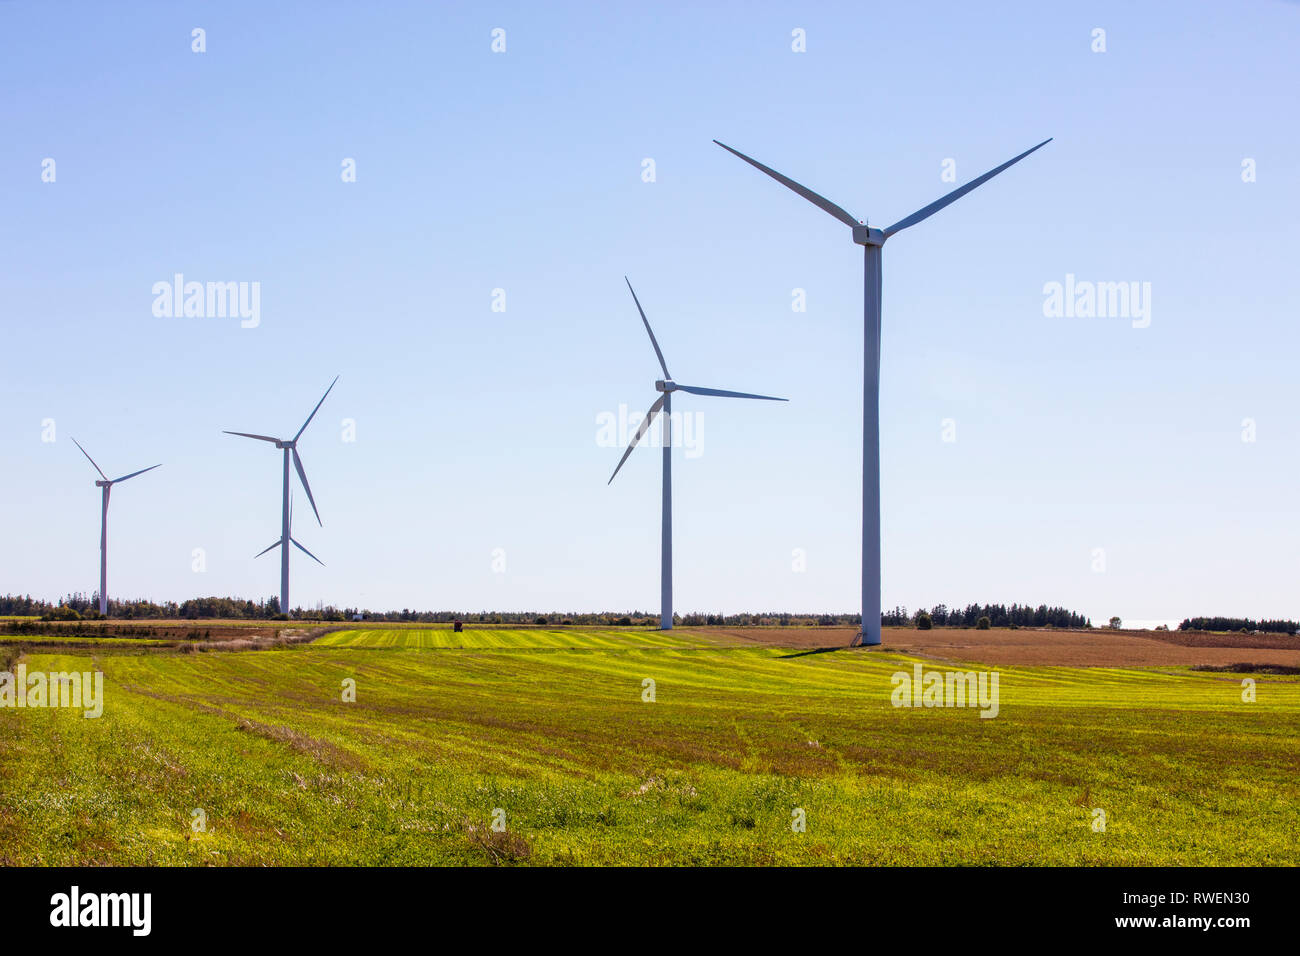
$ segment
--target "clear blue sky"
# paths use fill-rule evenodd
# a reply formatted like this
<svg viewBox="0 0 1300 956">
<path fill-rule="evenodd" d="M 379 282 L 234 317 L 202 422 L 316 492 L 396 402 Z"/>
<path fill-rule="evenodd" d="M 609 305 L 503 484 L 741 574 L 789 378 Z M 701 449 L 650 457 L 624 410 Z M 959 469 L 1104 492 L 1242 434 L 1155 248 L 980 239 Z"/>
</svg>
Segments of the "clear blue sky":
<svg viewBox="0 0 1300 956">
<path fill-rule="evenodd" d="M 884 605 L 1032 600 L 1142 621 L 1206 612 L 1297 617 L 1299 416 L 1293 383 L 1298 338 L 1300 5 L 1286 3 L 896 4 L 618 5 L 0 2 L 0 292 L 6 357 L 0 380 L 0 589 L 49 597 L 97 586 L 99 497 L 72 435 L 114 476 L 161 461 L 165 467 L 115 489 L 110 518 L 110 593 L 121 597 L 268 596 L 278 589 L 276 557 L 251 558 L 279 535 L 279 458 L 271 447 L 222 435 L 222 428 L 292 435 L 335 373 L 343 376 L 300 446 L 325 525 L 317 528 L 299 494 L 295 535 L 329 566 L 294 559 L 293 603 L 456 609 L 655 609 L 658 600 L 659 452 L 639 448 L 612 486 L 605 482 L 622 451 L 596 443 L 599 414 L 649 407 L 658 368 L 621 277 L 631 276 L 679 382 L 788 396 L 784 405 L 681 396 L 675 406 L 701 414 L 698 456 L 675 458 L 677 610 L 855 611 L 859 605 L 862 256 L 843 226 L 713 145 L 716 136 L 884 226 L 954 188 L 940 177 L 949 158 L 961 183 L 1051 135 L 1048 147 L 885 247 L 882 425 Z M 262 320 L 154 317 L 152 285 L 179 272 L 191 280 L 260 282 Z M 1150 327 L 1122 318 L 1045 317 L 1043 287 L 1077 280 L 1150 282 Z M 191 52 L 192 28 L 206 29 L 206 53 Z M 356 159 L 357 182 L 341 182 L 341 162 Z M 490 51 L 495 27 L 506 29 L 506 53 Z M 806 30 L 807 53 L 791 51 L 793 29 Z M 791 310 L 794 288 L 806 289 L 807 312 Z M 43 159 L 56 160 L 56 182 L 41 182 Z M 506 312 L 491 311 L 494 288 L 506 289 Z M 356 420 L 356 442 L 342 441 L 342 419 Z M 206 550 L 206 572 L 192 571 L 192 549 Z"/>
</svg>

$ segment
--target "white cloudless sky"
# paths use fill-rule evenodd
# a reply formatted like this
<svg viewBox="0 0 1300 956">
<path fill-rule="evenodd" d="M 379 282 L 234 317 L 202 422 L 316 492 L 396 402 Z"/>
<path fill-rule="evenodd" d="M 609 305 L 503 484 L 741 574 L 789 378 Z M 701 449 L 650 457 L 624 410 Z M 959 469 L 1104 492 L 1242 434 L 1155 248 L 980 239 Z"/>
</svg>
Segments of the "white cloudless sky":
<svg viewBox="0 0 1300 956">
<path fill-rule="evenodd" d="M 0 590 L 49 597 L 97 587 L 99 495 L 74 435 L 112 476 L 162 461 L 163 467 L 115 489 L 110 516 L 110 594 L 163 600 L 218 593 L 258 598 L 278 591 L 277 557 L 251 557 L 279 535 L 280 458 L 272 447 L 221 434 L 222 428 L 292 436 L 335 374 L 342 377 L 300 444 L 324 528 L 298 492 L 294 534 L 328 566 L 294 555 L 292 603 L 452 609 L 654 609 L 658 603 L 659 452 L 639 448 L 610 487 L 605 484 L 622 450 L 597 443 L 601 413 L 644 412 L 660 372 L 622 278 L 631 277 L 678 382 L 785 396 L 784 405 L 678 395 L 674 409 L 697 414 L 697 449 L 674 458 L 677 611 L 855 611 L 859 606 L 863 258 L 844 226 L 709 142 L 726 141 L 882 227 L 955 188 L 940 177 L 950 159 L 960 184 L 1051 135 L 1055 142 L 885 247 L 881 447 L 885 607 L 994 601 L 1062 604 L 1093 616 L 1161 620 L 1206 613 L 1296 617 L 1298 408 L 1295 396 L 1300 130 L 1295 123 L 1300 5 L 1285 3 L 552 4 L 0 3 L 0 290 L 5 358 L 0 380 Z M 179 272 L 188 280 L 260 283 L 260 326 L 242 329 L 237 318 L 156 318 L 151 287 Z M 1150 320 L 1045 316 L 1046 284 L 1075 281 L 1150 283 Z M 191 52 L 193 28 L 206 30 L 206 53 Z M 505 29 L 506 52 L 492 53 L 492 29 Z"/>
</svg>

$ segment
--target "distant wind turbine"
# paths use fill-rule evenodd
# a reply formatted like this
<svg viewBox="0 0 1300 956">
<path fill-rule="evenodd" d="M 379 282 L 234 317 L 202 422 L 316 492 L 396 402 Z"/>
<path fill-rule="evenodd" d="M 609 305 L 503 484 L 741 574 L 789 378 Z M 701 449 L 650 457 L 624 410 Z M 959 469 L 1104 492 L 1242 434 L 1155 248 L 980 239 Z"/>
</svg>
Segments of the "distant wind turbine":
<svg viewBox="0 0 1300 956">
<path fill-rule="evenodd" d="M 280 612 L 286 614 L 290 612 L 289 597 L 289 544 L 294 545 L 314 559 L 323 564 L 303 546 L 291 537 L 290 464 L 291 459 L 319 524 L 323 527 L 296 445 L 305 430 L 338 380 L 337 376 L 301 427 L 292 439 L 279 439 L 263 435 L 230 431 L 224 433 L 272 443 L 283 452 L 282 532 L 279 540 L 261 553 L 263 554 L 277 546 L 281 548 L 281 569 Z"/>
<path fill-rule="evenodd" d="M 675 390 L 698 395 L 780 401 L 788 401 L 782 398 L 679 384 L 673 381 L 654 333 L 629 281 L 625 277 L 664 375 L 664 379 L 655 381 L 655 389 L 662 393 L 648 411 L 607 483 L 611 483 L 641 438 L 650 427 L 655 417 L 660 411 L 664 411 L 662 462 L 662 526 L 661 549 L 661 629 L 666 630 L 673 628 L 672 588 L 671 448 L 671 395 Z"/>
<path fill-rule="evenodd" d="M 292 494 L 290 498 L 289 517 L 289 541 L 323 567 L 324 563 L 306 548 L 302 544 L 292 537 L 292 521 L 293 501 Z M 282 539 L 278 539 L 254 557 L 259 557 L 276 548 L 282 546 Z"/>
<path fill-rule="evenodd" d="M 127 480 L 160 466 L 156 465 L 110 480 L 74 437 L 74 442 L 100 475 L 102 480 L 97 480 L 94 484 L 102 489 L 101 518 L 101 535 L 100 548 L 101 556 L 99 596 L 100 615 L 107 616 L 108 608 L 107 581 L 107 518 L 111 489 L 113 485 Z"/>
<path fill-rule="evenodd" d="M 716 144 L 763 172 L 850 227 L 854 243 L 864 246 L 865 256 L 863 465 L 862 626 L 855 644 L 876 645 L 881 644 L 879 406 L 879 379 L 883 243 L 891 236 L 924 220 L 1048 143 L 1050 138 L 949 193 L 883 230 L 869 226 L 832 202 L 770 168 L 716 140 Z"/>
</svg>

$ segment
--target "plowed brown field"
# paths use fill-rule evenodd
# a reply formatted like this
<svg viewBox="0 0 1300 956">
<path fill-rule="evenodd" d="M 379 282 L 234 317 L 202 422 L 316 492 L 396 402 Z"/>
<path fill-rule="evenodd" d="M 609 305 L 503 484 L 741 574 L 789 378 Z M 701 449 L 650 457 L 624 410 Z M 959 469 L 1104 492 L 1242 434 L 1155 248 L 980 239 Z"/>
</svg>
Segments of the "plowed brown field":
<svg viewBox="0 0 1300 956">
<path fill-rule="evenodd" d="M 939 659 L 1006 665 L 1112 666 L 1211 665 L 1249 664 L 1300 667 L 1300 637 L 1281 635 L 1250 635 L 1192 632 L 1032 629 L 996 629 L 986 630 L 940 628 L 924 631 L 913 628 L 886 627 L 882 636 L 882 649 Z M 681 638 L 697 637 L 726 644 L 768 644 L 785 647 L 813 649 L 848 646 L 856 631 L 854 627 L 775 628 L 678 628 L 672 633 Z"/>
</svg>

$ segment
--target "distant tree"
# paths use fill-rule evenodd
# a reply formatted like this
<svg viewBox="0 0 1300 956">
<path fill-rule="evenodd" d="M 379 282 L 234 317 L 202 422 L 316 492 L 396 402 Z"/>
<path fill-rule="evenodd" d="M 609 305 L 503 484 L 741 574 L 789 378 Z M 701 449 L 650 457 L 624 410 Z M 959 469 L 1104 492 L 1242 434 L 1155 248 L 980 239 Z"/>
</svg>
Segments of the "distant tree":
<svg viewBox="0 0 1300 956">
<path fill-rule="evenodd" d="M 923 611 L 919 611 L 916 616 L 915 624 L 917 629 L 922 630 L 929 630 L 933 628 L 933 623 L 930 613 Z"/>
<path fill-rule="evenodd" d="M 1117 616 L 1112 616 L 1109 620 L 1109 627 L 1113 629 L 1119 629 L 1122 624 L 1121 618 Z"/>
<path fill-rule="evenodd" d="M 535 619 L 534 623 L 538 625 L 546 625 L 548 622 L 547 618 L 543 616 L 539 616 Z"/>
<path fill-rule="evenodd" d="M 910 618 L 905 607 L 897 606 L 891 611 L 882 612 L 882 626 L 904 626 L 909 622 Z M 787 619 L 782 622 L 789 624 L 789 615 L 783 615 Z"/>
<path fill-rule="evenodd" d="M 991 629 L 991 619 L 986 615 L 977 619 L 976 628 L 980 630 L 987 630 Z"/>
</svg>

